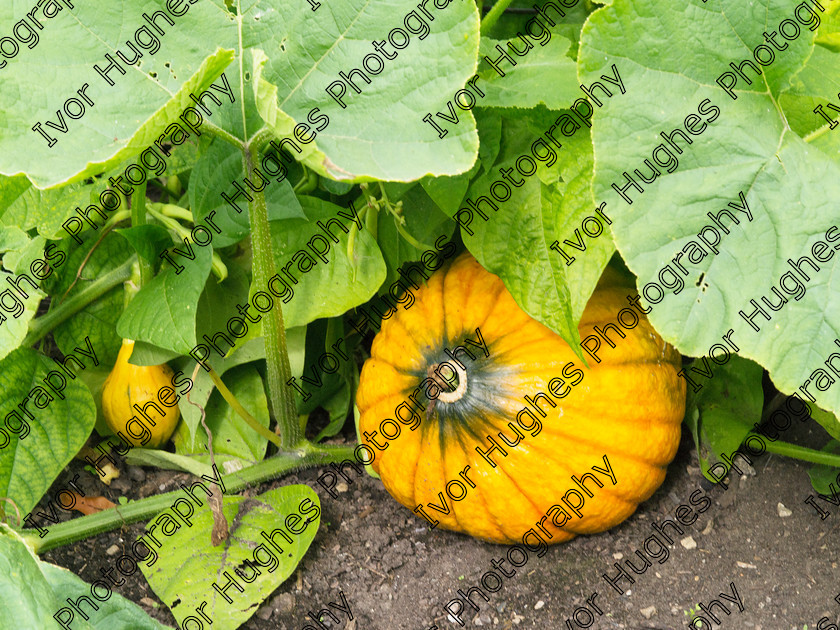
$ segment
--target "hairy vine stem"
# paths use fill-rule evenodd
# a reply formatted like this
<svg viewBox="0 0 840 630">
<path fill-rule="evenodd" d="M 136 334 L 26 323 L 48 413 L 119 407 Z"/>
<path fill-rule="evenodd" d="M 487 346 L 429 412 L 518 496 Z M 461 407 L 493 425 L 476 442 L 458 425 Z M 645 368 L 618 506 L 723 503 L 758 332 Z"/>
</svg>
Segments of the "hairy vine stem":
<svg viewBox="0 0 840 630">
<path fill-rule="evenodd" d="M 174 500 L 184 495 L 182 489 L 137 500 L 96 513 L 60 523 L 49 527 L 48 533 L 42 538 L 32 529 L 22 530 L 21 534 L 36 552 L 40 553 L 136 522 L 149 519 L 171 506 Z M 273 479 L 298 469 L 337 462 L 353 458 L 353 446 L 316 446 L 307 442 L 294 451 L 279 454 L 242 470 L 222 476 L 222 483 L 225 487 L 225 494 L 234 494 L 249 486 Z"/>
<path fill-rule="evenodd" d="M 286 384 L 292 377 L 287 347 L 284 320 L 280 301 L 276 300 L 273 308 L 263 315 L 263 332 L 266 352 L 267 380 L 270 407 L 280 429 L 280 438 L 283 448 L 287 450 L 297 447 L 304 441 L 304 433 L 298 422 L 296 406 L 293 394 Z M 253 193 L 253 201 L 248 202 L 252 238 L 253 258 L 253 287 L 265 287 L 276 271 L 264 192 L 260 190 Z M 258 159 L 257 149 L 249 145 L 243 145 L 243 166 L 249 181 L 256 181 L 254 169 Z"/>
</svg>

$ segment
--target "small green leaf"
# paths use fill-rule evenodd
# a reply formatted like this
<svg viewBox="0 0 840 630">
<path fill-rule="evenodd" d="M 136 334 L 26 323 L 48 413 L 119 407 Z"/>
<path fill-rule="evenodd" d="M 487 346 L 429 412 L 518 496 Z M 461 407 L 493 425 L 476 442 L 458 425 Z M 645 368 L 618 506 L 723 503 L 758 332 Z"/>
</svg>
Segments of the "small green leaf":
<svg viewBox="0 0 840 630">
<path fill-rule="evenodd" d="M 278 488 L 253 498 L 225 495 L 223 512 L 230 528 L 229 537 L 216 547 L 209 544 L 213 521 L 208 504 L 196 508 L 190 526 L 183 525 L 165 539 L 164 547 L 157 560 L 151 567 L 141 563 L 140 568 L 154 591 L 169 608 L 180 625 L 205 601 L 204 612 L 217 623 L 220 630 L 235 630 L 256 612 L 258 605 L 291 575 L 313 540 L 320 524 L 320 504 L 316 493 L 305 485 L 292 485 Z M 229 602 L 213 588 L 214 582 L 223 588 L 229 576 L 242 586 L 243 593 L 231 586 L 226 592 Z M 286 530 L 292 528 L 301 533 L 289 534 Z M 292 539 L 292 544 L 284 539 L 284 535 Z M 165 510 L 157 519 L 170 512 Z"/>
<path fill-rule="evenodd" d="M 755 363 L 737 356 L 733 356 L 724 366 L 715 366 L 714 376 L 710 381 L 703 380 L 703 388 L 696 394 L 690 393 L 686 407 L 686 424 L 692 432 L 703 474 L 710 480 L 715 480 L 708 472 L 713 465 L 720 463 L 728 470 L 730 465 L 723 461 L 721 455 L 728 457 L 739 447 L 756 423 L 760 423 L 763 399 L 761 367 Z"/>
<path fill-rule="evenodd" d="M 186 395 L 181 396 L 179 407 L 183 420 L 176 429 L 173 439 L 178 455 L 188 455 L 195 452 L 191 446 L 197 442 L 202 444 L 206 443 L 206 433 L 200 424 L 201 410 L 205 408 L 215 387 L 207 372 L 203 368 L 199 368 L 189 392 L 189 401 Z M 210 360 L 214 370 L 221 376 L 228 370 L 236 366 L 265 358 L 265 350 L 262 338 L 247 340 L 233 355 L 227 358 L 214 357 Z M 291 358 L 296 335 L 287 330 L 287 338 Z M 185 361 L 182 369 L 191 375 L 195 366 L 194 361 Z M 302 364 L 303 354 L 302 349 L 304 332 L 302 328 L 299 338 L 300 352 L 300 361 Z M 199 452 L 204 453 L 206 449 L 202 448 Z"/>
<path fill-rule="evenodd" d="M 440 245 L 449 240 L 455 229 L 456 223 L 444 213 L 432 199 L 426 186 L 413 186 L 398 199 L 402 202 L 402 216 L 406 222 L 402 229 L 430 250 L 435 252 L 435 243 L 441 236 L 446 238 Z M 399 232 L 397 224 L 399 220 L 384 209 L 378 213 L 378 228 L 377 235 L 382 254 L 388 266 L 388 273 L 380 292 L 387 293 L 388 286 L 399 278 L 397 271 L 404 263 L 419 260 L 426 249 L 419 249 Z M 460 188 L 457 183 L 451 182 L 444 187 L 455 189 Z M 454 180 L 458 178 L 435 178 L 440 179 Z"/>
<path fill-rule="evenodd" d="M 178 275 L 175 268 L 168 267 L 136 294 L 117 322 L 117 333 L 123 338 L 143 341 L 184 354 L 188 353 L 196 343 L 196 313 L 199 299 L 210 271 L 212 260 L 212 248 L 191 244 L 195 261 L 178 256 L 186 268 Z"/>
<path fill-rule="evenodd" d="M 118 234 L 125 238 L 138 255 L 145 260 L 155 265 L 160 262 L 160 254 L 168 247 L 172 245 L 172 239 L 167 230 L 162 227 L 157 225 L 148 224 L 122 229 L 113 230 Z"/>
<path fill-rule="evenodd" d="M 0 270 L 0 281 L 4 287 L 8 287 L 8 282 L 19 284 L 24 290 L 28 297 L 24 298 L 13 289 L 8 288 L 3 291 L 2 306 L 0 313 L 0 358 L 5 357 L 21 344 L 26 336 L 29 324 L 35 315 L 41 300 L 44 295 L 40 290 L 35 290 L 19 276 L 5 271 Z"/>
<path fill-rule="evenodd" d="M 234 456 L 247 463 L 261 461 L 265 455 L 267 440 L 251 428 L 222 397 L 216 389 L 212 394 L 206 407 L 206 417 L 205 421 L 213 436 L 214 453 Z M 269 416 L 265 392 L 261 378 L 255 367 L 251 365 L 242 365 L 228 371 L 223 378 L 223 382 L 247 411 L 264 427 L 269 427 Z M 207 437 L 203 427 L 199 427 L 191 440 L 179 441 L 178 452 L 185 454 L 207 454 Z"/>
<path fill-rule="evenodd" d="M 828 496 L 834 496 L 840 486 L 840 468 L 822 464 L 818 464 L 811 467 L 808 472 L 812 486 L 818 493 Z M 820 451 L 836 455 L 840 455 L 840 441 L 836 440 L 832 440 Z"/>
<path fill-rule="evenodd" d="M 220 196 L 221 191 L 232 197 L 236 192 L 231 183 L 235 181 L 244 186 L 242 182 L 245 177 L 240 149 L 218 139 L 215 139 L 200 151 L 196 166 L 191 176 L 189 192 L 191 205 L 197 224 L 209 216 L 211 221 L 217 225 L 222 234 L 213 233 L 213 247 L 218 249 L 238 242 L 250 234 L 250 226 L 246 200 L 242 196 L 237 199 L 237 206 L 242 211 L 238 213 Z M 269 220 L 293 218 L 306 218 L 287 178 L 279 182 L 271 177 L 265 190 L 266 206 Z M 253 175 L 251 179 L 255 185 L 260 185 L 262 180 Z"/>
<path fill-rule="evenodd" d="M 5 269 L 12 272 L 16 269 L 16 265 L 12 264 L 9 259 L 8 252 L 17 252 L 27 247 L 32 241 L 28 234 L 18 226 L 12 226 L 0 225 L 0 253 L 4 254 L 2 262 Z"/>
</svg>

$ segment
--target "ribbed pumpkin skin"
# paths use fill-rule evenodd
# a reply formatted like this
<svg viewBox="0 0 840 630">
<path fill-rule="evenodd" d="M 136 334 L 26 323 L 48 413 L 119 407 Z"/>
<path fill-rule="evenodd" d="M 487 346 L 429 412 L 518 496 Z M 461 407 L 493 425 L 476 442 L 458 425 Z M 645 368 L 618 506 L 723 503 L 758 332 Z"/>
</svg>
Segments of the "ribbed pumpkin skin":
<svg viewBox="0 0 840 630">
<path fill-rule="evenodd" d="M 137 366 L 129 363 L 134 346 L 134 341 L 123 340 L 115 365 L 102 386 L 102 408 L 106 423 L 114 433 L 122 432 L 133 445 L 148 448 L 159 448 L 167 442 L 173 433 L 181 416 L 178 406 L 168 407 L 159 401 L 158 396 L 160 389 L 170 385 L 173 373 L 167 364 L 152 366 Z M 152 435 L 145 444 L 128 434 L 125 425 L 137 415 Z M 132 406 L 137 403 L 141 408 L 151 400 L 164 411 L 165 416 L 160 419 L 152 409 L 154 426 Z"/>
<path fill-rule="evenodd" d="M 685 403 L 685 382 L 677 376 L 680 354 L 661 339 L 641 313 L 641 322 L 622 339 L 613 331 L 614 349 L 602 341 L 598 362 L 586 368 L 564 340 L 520 310 L 499 278 L 483 269 L 470 254 L 465 254 L 432 275 L 426 286 L 415 292 L 416 304 L 384 321 L 361 373 L 357 401 L 360 432 L 378 430 L 382 419 L 395 419 L 394 410 L 425 378 L 429 366 L 447 359 L 442 350 L 463 344 L 463 338 L 477 339 L 475 329 L 479 327 L 491 356 L 471 347 L 478 359 L 461 358 L 467 369 L 467 392 L 455 403 L 436 401 L 432 416 L 413 431 L 405 425 L 384 451 L 377 450 L 373 466 L 390 494 L 409 510 L 431 501 L 440 506 L 438 493 L 469 464 L 468 476 L 476 484 L 462 501 L 447 500 L 452 511 L 448 516 L 425 508 L 443 527 L 491 541 L 507 543 L 518 541 L 571 488 L 578 489 L 571 478 L 604 466 L 603 455 L 607 455 L 618 482 L 613 486 L 605 475 L 595 474 L 604 484 L 603 489 L 588 483 L 595 496 L 587 497 L 580 517 L 558 530 L 548 517 L 543 524 L 553 535 L 549 543 L 565 542 L 577 534 L 601 532 L 623 521 L 658 488 L 677 449 Z M 513 441 L 516 437 L 508 425 L 536 392 L 549 393 L 548 383 L 569 361 L 584 372 L 584 378 L 552 409 L 544 402 L 543 430 L 535 436 L 520 428 L 525 436 L 517 447 L 506 447 L 506 458 L 494 452 L 495 469 L 474 449 L 492 447 L 486 437 L 502 431 Z M 579 328 L 581 339 L 593 332 L 591 327 L 614 321 L 619 310 L 629 306 L 626 297 L 633 289 L 616 284 L 615 277 L 607 272 L 586 307 Z"/>
</svg>

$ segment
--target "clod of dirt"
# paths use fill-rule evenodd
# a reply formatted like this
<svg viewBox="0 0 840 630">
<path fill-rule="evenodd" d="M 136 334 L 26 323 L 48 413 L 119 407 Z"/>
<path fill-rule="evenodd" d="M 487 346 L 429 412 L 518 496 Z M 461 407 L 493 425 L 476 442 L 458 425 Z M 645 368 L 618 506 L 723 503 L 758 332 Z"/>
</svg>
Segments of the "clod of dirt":
<svg viewBox="0 0 840 630">
<path fill-rule="evenodd" d="M 680 540 L 681 545 L 686 549 L 691 550 L 696 548 L 698 543 L 694 540 L 692 536 L 688 536 Z"/>
</svg>

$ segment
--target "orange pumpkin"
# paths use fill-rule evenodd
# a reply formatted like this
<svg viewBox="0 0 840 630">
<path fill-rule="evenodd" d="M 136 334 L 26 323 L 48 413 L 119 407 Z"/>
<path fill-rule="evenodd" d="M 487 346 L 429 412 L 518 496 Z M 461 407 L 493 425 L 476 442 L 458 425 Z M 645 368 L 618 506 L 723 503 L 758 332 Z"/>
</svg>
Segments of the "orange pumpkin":
<svg viewBox="0 0 840 630">
<path fill-rule="evenodd" d="M 616 479 L 615 486 L 602 476 L 603 488 L 587 483 L 595 497 L 586 496 L 581 512 L 559 528 L 551 518 L 542 520 L 550 535 L 549 543 L 565 542 L 578 534 L 601 532 L 623 521 L 658 488 L 677 449 L 685 403 L 685 382 L 678 377 L 680 354 L 661 339 L 642 314 L 633 329 L 622 329 L 625 339 L 612 330 L 615 349 L 602 342 L 599 362 L 586 367 L 563 339 L 521 310 L 498 277 L 484 270 L 471 255 L 465 253 L 435 273 L 416 293 L 416 303 L 384 321 L 361 373 L 357 400 L 360 438 L 377 454 L 372 464 L 391 496 L 410 510 L 420 506 L 443 527 L 492 541 L 510 543 L 520 539 L 571 489 L 580 489 L 571 480 L 604 465 L 606 454 Z M 582 314 L 579 330 L 582 339 L 607 322 L 614 322 L 632 288 L 621 284 L 616 273 L 606 272 Z M 460 345 L 473 352 L 474 360 L 459 350 L 461 369 L 448 353 Z M 487 452 L 492 446 L 489 435 L 503 448 L 484 456 L 475 447 Z M 539 415 L 525 397 L 536 400 L 545 416 Z M 488 352 L 464 341 L 477 342 L 479 333 Z M 538 432 L 531 417 L 543 425 Z"/>
</svg>

